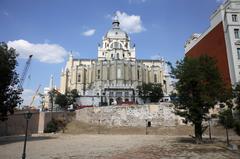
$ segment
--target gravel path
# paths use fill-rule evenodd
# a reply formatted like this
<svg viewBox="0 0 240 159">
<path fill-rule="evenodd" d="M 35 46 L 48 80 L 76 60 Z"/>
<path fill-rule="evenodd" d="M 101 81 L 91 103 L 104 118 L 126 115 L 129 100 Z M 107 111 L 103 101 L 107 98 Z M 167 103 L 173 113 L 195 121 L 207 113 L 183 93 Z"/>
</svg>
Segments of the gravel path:
<svg viewBox="0 0 240 159">
<path fill-rule="evenodd" d="M 196 158 L 212 159 L 216 158 L 223 159 L 240 159 L 240 151 L 231 151 L 227 150 L 225 145 L 221 142 L 217 142 L 213 144 L 207 144 L 197 145 L 190 142 L 189 137 L 181 138 L 183 137 L 175 137 L 147 135 L 77 135 L 55 134 L 51 134 L 49 135 L 36 135 L 32 136 L 27 144 L 27 158 L 30 159 L 141 159 L 139 158 L 148 159 L 176 159 L 198 159 Z M 0 159 L 14 159 L 21 158 L 23 143 L 23 136 L 17 136 L 15 137 L 4 137 L 0 138 Z"/>
</svg>

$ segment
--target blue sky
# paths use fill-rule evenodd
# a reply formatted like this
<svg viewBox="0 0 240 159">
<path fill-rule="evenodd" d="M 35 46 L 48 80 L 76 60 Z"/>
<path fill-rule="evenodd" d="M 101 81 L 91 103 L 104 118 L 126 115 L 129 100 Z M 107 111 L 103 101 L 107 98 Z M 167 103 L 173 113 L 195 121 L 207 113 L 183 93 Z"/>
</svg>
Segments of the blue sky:
<svg viewBox="0 0 240 159">
<path fill-rule="evenodd" d="M 37 88 L 40 83 L 42 86 L 41 93 L 44 87 L 48 86 L 50 75 L 54 75 L 55 84 L 59 88 L 61 68 L 65 66 L 66 59 L 68 58 L 68 52 L 72 51 L 76 58 L 96 58 L 97 54 L 97 44 L 101 42 L 102 37 L 111 26 L 111 17 L 117 12 L 121 19 L 123 28 L 128 32 L 132 42 L 136 44 L 136 52 L 137 58 L 145 58 L 150 59 L 159 56 L 173 63 L 184 57 L 184 43 L 192 33 L 200 33 L 205 31 L 209 25 L 209 17 L 217 8 L 221 4 L 221 0 L 88 0 L 86 1 L 79 0 L 0 0 L 0 17 L 1 21 L 0 28 L 0 41 L 5 41 L 10 46 L 15 47 L 20 54 L 18 71 L 21 75 L 27 57 L 31 52 L 34 56 L 29 72 L 30 78 L 27 78 L 24 84 L 25 92 L 24 91 L 25 104 L 28 104 L 33 93 Z M 130 19 L 130 24 L 126 22 Z"/>
</svg>

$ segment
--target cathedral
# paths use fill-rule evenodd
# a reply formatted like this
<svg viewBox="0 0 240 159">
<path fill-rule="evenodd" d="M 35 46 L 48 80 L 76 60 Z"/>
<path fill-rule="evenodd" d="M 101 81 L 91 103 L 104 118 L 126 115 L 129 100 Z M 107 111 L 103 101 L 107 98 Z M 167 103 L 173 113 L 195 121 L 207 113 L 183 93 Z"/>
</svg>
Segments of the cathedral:
<svg viewBox="0 0 240 159">
<path fill-rule="evenodd" d="M 97 59 L 76 59 L 71 55 L 70 55 L 65 67 L 62 71 L 61 75 L 60 92 L 65 93 L 74 89 L 78 90 L 80 97 L 78 101 L 78 105 L 93 105 L 97 106 L 127 103 L 141 103 L 141 100 L 138 96 L 137 86 L 142 85 L 142 83 L 161 83 L 165 98 L 165 100 L 168 99 L 172 89 L 170 76 L 167 70 L 167 63 L 162 59 L 153 60 L 147 59 L 136 59 L 135 45 L 132 44 L 127 33 L 120 28 L 120 23 L 117 18 L 114 18 L 111 29 L 107 32 L 103 38 L 102 43 L 98 45 L 98 55 Z"/>
</svg>

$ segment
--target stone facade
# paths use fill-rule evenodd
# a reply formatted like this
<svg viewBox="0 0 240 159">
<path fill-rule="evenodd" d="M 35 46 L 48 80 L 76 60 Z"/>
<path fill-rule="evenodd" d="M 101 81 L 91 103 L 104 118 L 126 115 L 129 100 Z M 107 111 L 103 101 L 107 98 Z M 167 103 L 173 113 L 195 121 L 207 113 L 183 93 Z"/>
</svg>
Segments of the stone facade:
<svg viewBox="0 0 240 159">
<path fill-rule="evenodd" d="M 138 100 L 137 93 L 137 86 L 142 85 L 142 83 L 161 83 L 163 86 L 164 95 L 167 97 L 172 90 L 171 85 L 170 76 L 166 70 L 167 65 L 163 59 L 155 60 L 140 60 L 136 59 L 135 50 L 135 46 L 131 44 L 129 36 L 119 28 L 120 23 L 116 18 L 112 24 L 112 28 L 107 32 L 103 39 L 102 44 L 98 46 L 98 59 L 74 59 L 71 54 L 65 68 L 62 72 L 61 77 L 61 83 L 60 90 L 62 94 L 73 89 L 77 89 L 80 95 L 91 98 L 95 100 L 96 95 L 102 104 L 102 102 L 109 104 L 127 102 L 135 102 Z M 94 101 L 88 104 L 95 103 Z"/>
<path fill-rule="evenodd" d="M 155 127 L 166 126 L 171 126 L 184 125 L 182 122 L 182 118 L 174 114 L 174 112 L 173 105 L 168 103 L 162 103 L 158 105 L 149 104 L 151 105 L 134 105 L 130 107 L 129 106 L 123 107 L 125 106 L 119 106 L 99 107 L 85 108 L 76 111 L 76 120 L 77 120 L 88 123 L 93 123 L 98 124 L 99 120 L 101 125 L 110 126 L 108 127 L 120 126 L 124 126 L 145 127 L 147 123 L 147 122 L 151 122 L 151 126 Z"/>
</svg>

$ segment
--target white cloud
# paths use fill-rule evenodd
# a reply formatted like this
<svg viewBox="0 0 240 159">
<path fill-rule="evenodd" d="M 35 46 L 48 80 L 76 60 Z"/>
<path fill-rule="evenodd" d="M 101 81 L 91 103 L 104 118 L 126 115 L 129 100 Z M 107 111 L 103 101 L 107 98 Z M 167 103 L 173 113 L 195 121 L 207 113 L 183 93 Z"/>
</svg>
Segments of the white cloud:
<svg viewBox="0 0 240 159">
<path fill-rule="evenodd" d="M 216 0 L 217 3 L 222 3 L 226 0 Z"/>
<path fill-rule="evenodd" d="M 24 105 L 29 106 L 32 100 L 34 95 L 35 95 L 35 91 L 34 91 L 31 89 L 24 89 L 24 90 L 21 96 L 23 98 L 23 102 L 22 105 L 24 106 L 26 106 Z M 35 98 L 35 99 L 32 106 L 37 106 L 41 103 L 39 103 L 40 97 L 37 95 Z"/>
<path fill-rule="evenodd" d="M 82 33 L 82 35 L 87 36 L 91 36 L 95 34 L 96 30 L 94 29 L 90 29 Z"/>
<path fill-rule="evenodd" d="M 28 56 L 32 54 L 34 58 L 40 61 L 40 62 L 49 63 L 60 63 L 64 61 L 64 57 L 69 54 L 68 53 L 63 47 L 57 44 L 50 44 L 46 43 L 40 44 L 34 44 L 22 39 L 18 40 L 12 41 L 10 41 L 7 43 L 9 47 L 13 47 L 20 56 L 20 58 L 28 58 Z"/>
<path fill-rule="evenodd" d="M 159 55 L 161 54 L 154 54 L 156 55 L 152 55 L 150 58 L 153 60 L 158 60 L 163 58 Z"/>
<path fill-rule="evenodd" d="M 120 27 L 125 31 L 129 33 L 138 33 L 143 31 L 146 30 L 143 26 L 142 24 L 141 17 L 137 15 L 128 15 L 127 13 L 118 11 L 117 10 L 116 15 L 118 18 L 120 23 Z"/>
<path fill-rule="evenodd" d="M 145 0 L 128 0 L 129 4 L 136 3 L 143 3 L 147 1 Z"/>
</svg>

